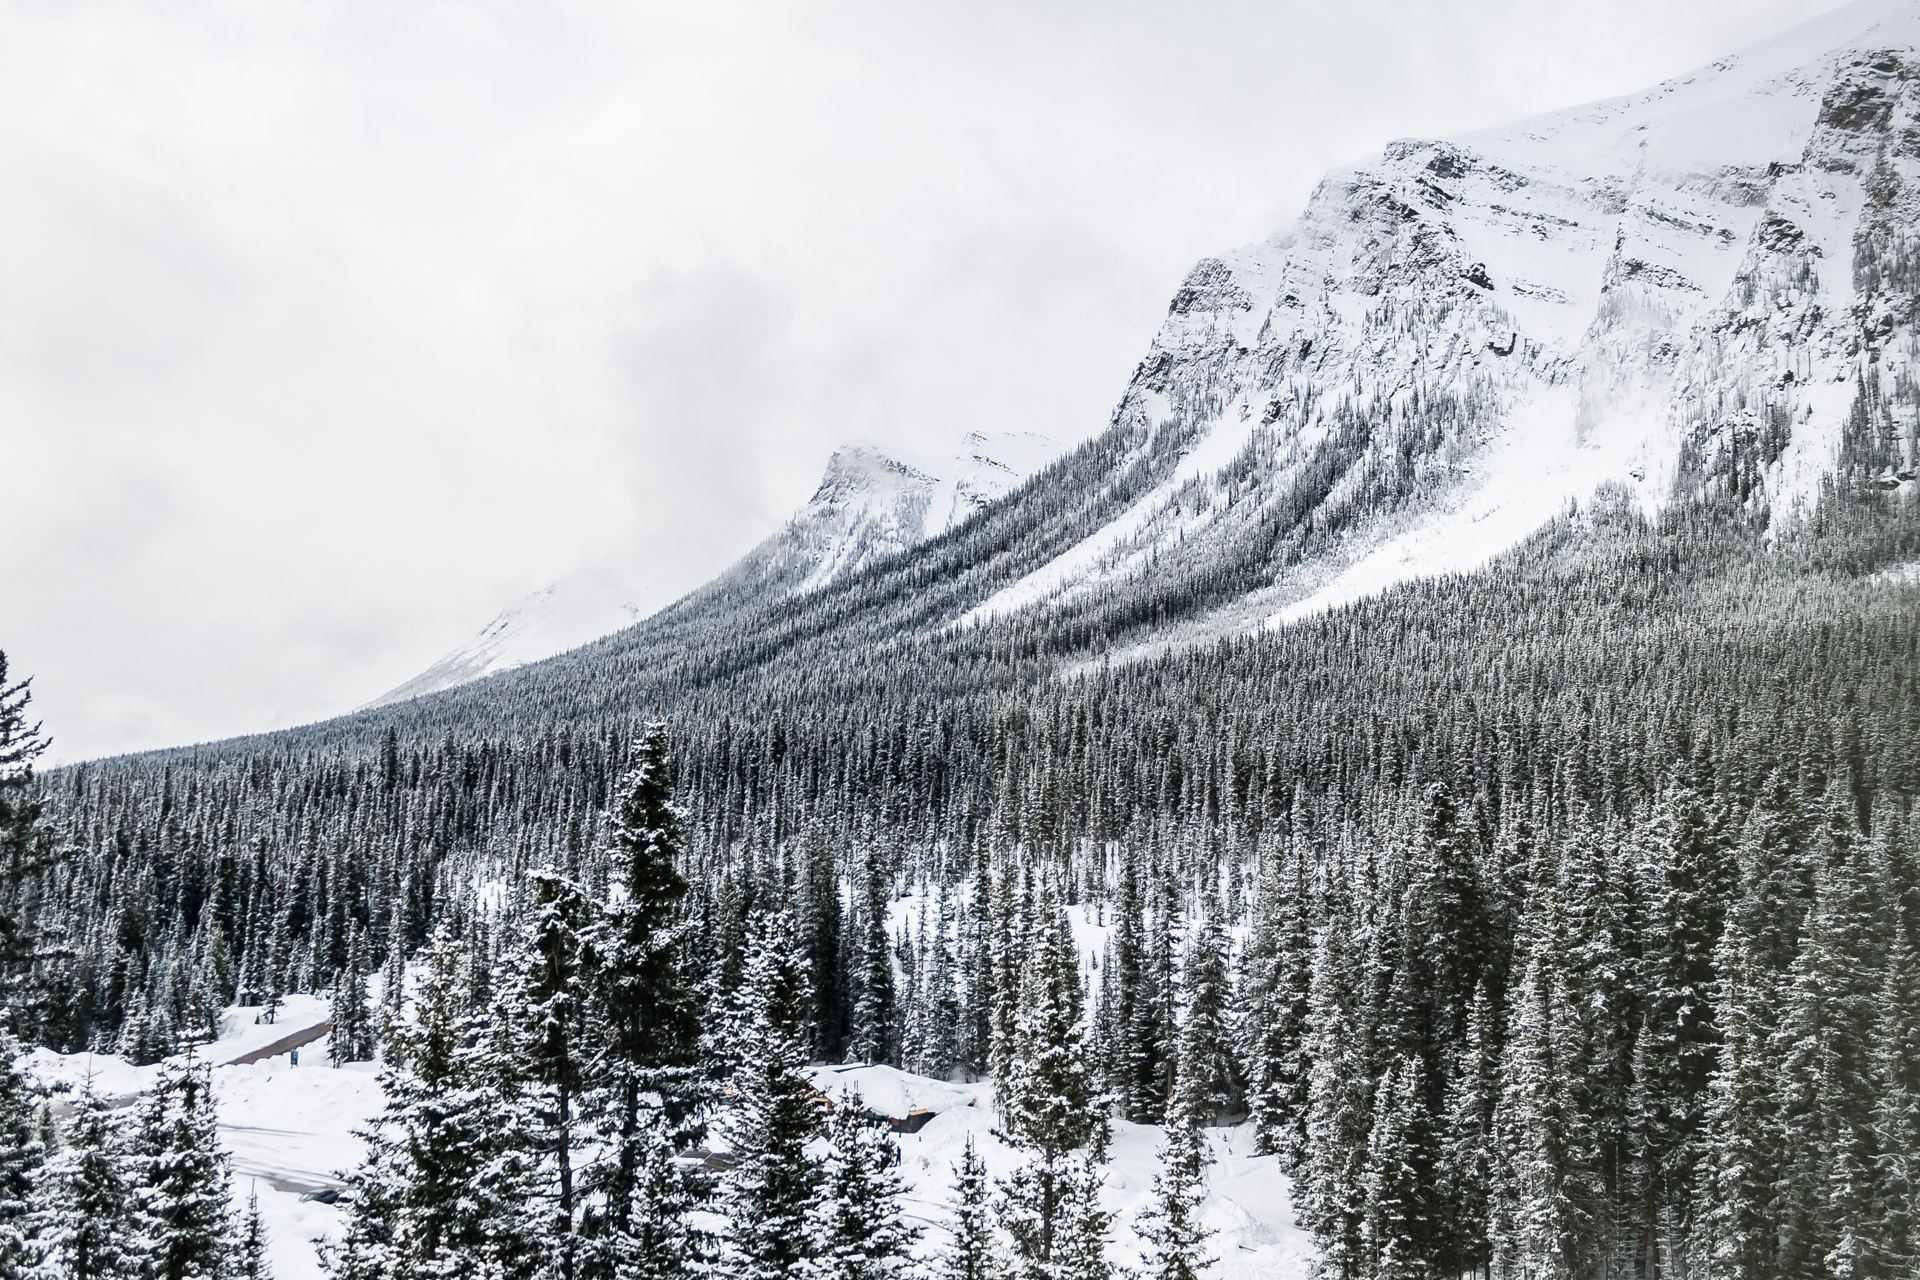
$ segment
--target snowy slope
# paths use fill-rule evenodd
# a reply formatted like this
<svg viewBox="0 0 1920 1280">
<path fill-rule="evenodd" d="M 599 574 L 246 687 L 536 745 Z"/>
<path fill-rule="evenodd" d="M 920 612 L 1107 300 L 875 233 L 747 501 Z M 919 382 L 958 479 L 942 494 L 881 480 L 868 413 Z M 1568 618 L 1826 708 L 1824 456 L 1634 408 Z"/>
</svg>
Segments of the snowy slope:
<svg viewBox="0 0 1920 1280">
<path fill-rule="evenodd" d="M 970 432 L 952 458 L 917 459 L 867 443 L 850 444 L 833 453 L 814 497 L 777 532 L 726 572 L 716 585 L 766 603 L 817 588 L 948 531 L 1037 472 L 1059 453 L 1058 445 L 1038 434 Z M 470 639 L 415 676 L 364 705 L 367 710 L 435 693 L 574 649 L 639 621 L 644 614 L 632 601 L 641 593 L 637 582 L 581 572 L 556 581 L 502 610 Z"/>
<path fill-rule="evenodd" d="M 345 1219 L 342 1209 L 302 1197 L 338 1182 L 365 1154 L 357 1132 L 378 1114 L 384 1102 L 373 1063 L 331 1066 L 323 1041 L 302 1049 L 298 1067 L 284 1055 L 251 1065 L 216 1065 L 212 1077 L 221 1142 L 232 1156 L 236 1205 L 257 1193 L 271 1244 L 270 1257 L 278 1280 L 319 1280 L 316 1241 L 337 1239 Z M 918 1134 L 896 1135 L 906 1187 L 905 1215 L 923 1231 L 918 1251 L 928 1257 L 944 1244 L 954 1188 L 954 1167 L 970 1137 L 995 1177 L 1010 1172 L 1020 1158 L 993 1133 L 992 1086 L 951 1084 L 884 1067 L 820 1067 L 808 1071 L 817 1086 L 835 1097 L 857 1094 L 873 1109 L 895 1115 L 920 1106 L 938 1113 Z M 1243 1127 L 1208 1131 L 1215 1158 L 1201 1219 L 1214 1230 L 1222 1280 L 1293 1280 L 1309 1275 L 1311 1240 L 1294 1224 L 1287 1182 L 1273 1157 L 1251 1156 L 1250 1131 Z M 1138 1265 L 1140 1242 L 1132 1227 L 1146 1204 L 1158 1163 L 1159 1129 L 1117 1122 L 1103 1201 L 1117 1215 L 1112 1250 L 1116 1262 Z M 114 1056 L 36 1051 L 25 1060 L 32 1075 L 47 1085 L 75 1091 L 89 1082 L 97 1093 L 130 1103 L 159 1077 L 160 1066 L 134 1067 Z M 272 1027 L 253 1024 L 254 1009 L 228 1009 L 219 1041 L 200 1050 L 201 1059 L 224 1064 L 297 1029 L 326 1020 L 325 1001 L 291 996 Z"/>
<path fill-rule="evenodd" d="M 298 1031 L 327 1021 L 329 1002 L 310 996 L 288 996 L 273 1024 L 255 1023 L 258 1009 L 234 1007 L 224 1012 L 220 1038 L 198 1050 L 198 1061 L 216 1063 L 212 1073 L 220 1139 L 231 1155 L 236 1206 L 256 1193 L 271 1243 L 270 1259 L 279 1280 L 303 1280 L 321 1275 L 313 1240 L 336 1236 L 343 1217 L 339 1209 L 301 1197 L 311 1192 L 340 1185 L 339 1175 L 360 1162 L 364 1144 L 353 1134 L 381 1109 L 382 1099 L 372 1064 L 356 1063 L 332 1070 L 324 1039 L 302 1048 L 297 1068 L 285 1054 L 250 1065 L 224 1065 Z M 115 1055 L 60 1054 L 40 1048 L 23 1060 L 24 1069 L 43 1084 L 56 1089 L 55 1102 L 87 1086 L 103 1097 L 130 1104 L 157 1081 L 161 1066 L 134 1067 Z"/>
<path fill-rule="evenodd" d="M 1651 509 L 1683 489 L 1735 484 L 1784 518 L 1804 509 L 1833 460 L 1856 380 L 1869 360 L 1899 368 L 1909 334 L 1863 340 L 1853 256 L 1879 163 L 1897 188 L 1920 173 L 1912 129 L 1920 70 L 1920 8 L 1908 0 L 1864 0 L 1652 90 L 1450 140 L 1393 142 L 1374 160 L 1329 174 L 1287 232 L 1196 266 L 1115 413 L 1114 428 L 1133 443 L 1113 474 L 1150 466 L 1158 482 L 1097 531 L 964 613 L 961 624 L 1160 584 L 1177 599 L 1185 583 L 1229 583 L 1185 629 L 1192 636 L 1290 620 L 1410 577 L 1476 567 L 1606 481 L 1629 487 Z M 1909 197 L 1892 198 L 1912 226 Z"/>
<path fill-rule="evenodd" d="M 641 609 L 631 602 L 637 591 L 592 574 L 578 574 L 560 579 L 501 611 L 470 639 L 415 676 L 367 704 L 365 710 L 433 693 L 572 649 L 639 620 Z"/>
</svg>

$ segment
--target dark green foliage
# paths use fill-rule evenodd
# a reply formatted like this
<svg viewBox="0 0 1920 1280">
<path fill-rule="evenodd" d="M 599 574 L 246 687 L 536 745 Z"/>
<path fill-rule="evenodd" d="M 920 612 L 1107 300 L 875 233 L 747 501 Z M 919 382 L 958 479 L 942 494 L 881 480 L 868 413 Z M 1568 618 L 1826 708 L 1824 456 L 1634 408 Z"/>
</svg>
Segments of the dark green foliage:
<svg viewBox="0 0 1920 1280">
<path fill-rule="evenodd" d="M 211 1091 L 211 1073 L 205 1068 L 191 1065 L 167 1071 L 143 1100 L 132 1140 L 137 1227 L 147 1274 L 154 1280 L 223 1280 L 232 1255 L 228 1159 L 218 1142 Z"/>
<path fill-rule="evenodd" d="M 885 1121 L 869 1115 L 857 1094 L 840 1098 L 824 1129 L 827 1143 L 820 1188 L 822 1206 L 813 1230 L 814 1263 L 810 1273 L 825 1280 L 886 1280 L 908 1269 L 908 1250 L 917 1233 L 902 1220 L 900 1202 L 903 1184 L 895 1168 L 899 1155 Z"/>
<path fill-rule="evenodd" d="M 237 1280 L 274 1280 L 267 1254 L 268 1243 L 263 1221 L 259 1212 L 257 1190 L 249 1193 L 248 1209 L 240 1225 L 234 1251 L 233 1274 Z"/>
<path fill-rule="evenodd" d="M 942 1280 L 992 1280 L 997 1273 L 999 1251 L 989 1199 L 990 1185 L 986 1168 L 970 1137 L 963 1150 L 961 1162 L 955 1169 L 954 1221 L 951 1241 L 943 1255 Z"/>
<path fill-rule="evenodd" d="M 741 993 L 736 1033 L 745 1039 L 739 1064 L 730 1078 L 735 1118 L 728 1132 L 734 1160 L 723 1189 L 722 1203 L 731 1220 L 720 1258 L 722 1273 L 740 1280 L 796 1280 L 806 1274 L 816 1255 L 812 1226 L 823 1173 L 804 1150 L 821 1126 L 821 1101 L 799 1071 L 806 1064 L 808 975 L 806 957 L 795 947 L 793 921 L 784 913 L 773 913 L 757 922 Z"/>
<path fill-rule="evenodd" d="M 30 1216 L 35 1191 L 46 1154 L 35 1121 L 36 1092 L 16 1064 L 20 1044 L 0 1028 L 0 1280 L 26 1280 L 36 1259 Z"/>
<path fill-rule="evenodd" d="M 34 1198 L 33 1233 L 47 1273 L 59 1280 L 135 1280 L 142 1272 L 136 1201 L 120 1133 L 106 1103 L 88 1089 L 77 1098 L 59 1150 L 50 1155 Z"/>
<path fill-rule="evenodd" d="M 376 1052 L 375 1031 L 367 996 L 367 979 L 370 962 L 364 933 L 356 923 L 350 931 L 346 966 L 336 973 L 331 1013 L 332 1026 L 328 1041 L 330 1057 L 335 1066 L 348 1062 L 370 1061 Z"/>
</svg>

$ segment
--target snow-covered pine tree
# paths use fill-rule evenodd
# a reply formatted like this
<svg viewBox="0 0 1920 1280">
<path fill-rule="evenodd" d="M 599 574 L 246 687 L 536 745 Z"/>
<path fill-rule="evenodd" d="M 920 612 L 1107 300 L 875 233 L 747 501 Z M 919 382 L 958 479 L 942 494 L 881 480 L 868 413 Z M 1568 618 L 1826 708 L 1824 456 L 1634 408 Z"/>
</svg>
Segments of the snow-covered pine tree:
<svg viewBox="0 0 1920 1280">
<path fill-rule="evenodd" d="M 1887 958 L 1874 1041 L 1876 1104 L 1872 1125 L 1878 1137 L 1877 1198 L 1874 1213 L 1881 1260 L 1888 1270 L 1913 1272 L 1920 1263 L 1920 954 L 1904 929 L 1898 931 Z"/>
<path fill-rule="evenodd" d="M 731 1280 L 799 1280 L 815 1257 L 809 1226 L 818 1206 L 821 1171 L 806 1149 L 820 1128 L 820 1098 L 800 1072 L 806 1061 L 808 969 L 790 914 L 776 910 L 755 921 L 744 981 L 740 990 L 736 1033 L 742 1039 L 740 1064 L 729 1080 L 735 1110 L 726 1130 L 734 1161 L 725 1178 L 720 1205 L 730 1224 L 720 1245 L 719 1270 Z"/>
<path fill-rule="evenodd" d="M 679 1280 L 702 1271 L 711 1262 L 712 1242 L 694 1223 L 692 1215 L 703 1203 L 702 1191 L 675 1154 L 675 1132 L 659 1114 L 646 1117 L 647 1131 L 642 1134 L 639 1145 L 643 1155 L 637 1183 L 635 1208 L 624 1235 L 614 1242 L 613 1273 L 622 1280 Z"/>
<path fill-rule="evenodd" d="M 1782 1157 L 1775 1062 L 1770 1052 L 1778 994 L 1741 914 L 1731 915 L 1715 953 L 1719 992 L 1716 1018 L 1723 1040 L 1705 1107 L 1706 1136 L 1692 1253 L 1700 1273 L 1716 1280 L 1743 1280 L 1775 1274 L 1776 1231 L 1772 1219 L 1772 1203 Z"/>
<path fill-rule="evenodd" d="M 1175 1010 L 1178 975 L 1175 962 L 1174 929 L 1179 900 L 1171 875 L 1162 877 L 1161 889 L 1146 940 L 1139 983 L 1132 1001 L 1127 1037 L 1129 1087 L 1125 1100 L 1127 1118 L 1137 1123 L 1160 1123 L 1165 1114 L 1169 1068 L 1177 1048 Z"/>
<path fill-rule="evenodd" d="M 1228 971 L 1226 935 L 1218 920 L 1210 917 L 1195 930 L 1186 947 L 1181 983 L 1185 1015 L 1178 1034 L 1176 1102 L 1197 1112 L 1202 1124 L 1215 1123 L 1226 1116 L 1239 1113 L 1245 1093 L 1241 1069 L 1233 1051 L 1234 1035 L 1230 1020 L 1231 991 Z"/>
<path fill-rule="evenodd" d="M 367 983 L 370 961 L 365 933 L 356 920 L 350 927 L 346 965 L 336 974 L 331 1014 L 333 1023 L 328 1042 L 330 1060 L 336 1067 L 344 1063 L 372 1060 L 376 1050 L 373 1019 L 368 1002 Z"/>
<path fill-rule="evenodd" d="M 136 1203 L 126 1170 L 126 1153 L 109 1106 L 88 1086 L 77 1099 L 60 1148 L 48 1160 L 34 1198 L 31 1232 L 42 1257 L 41 1272 L 52 1280 L 134 1280 L 143 1273 L 137 1233 Z"/>
<path fill-rule="evenodd" d="M 1364 1164 L 1373 1103 L 1372 1072 L 1356 1007 L 1359 981 L 1347 920 L 1337 913 L 1321 930 L 1316 940 L 1309 1005 L 1310 1034 L 1304 1056 L 1308 1064 L 1305 1159 L 1296 1167 L 1299 1219 L 1314 1235 L 1329 1274 L 1345 1276 L 1359 1275 L 1364 1253 L 1359 1236 L 1365 1207 L 1359 1183 Z"/>
<path fill-rule="evenodd" d="M 382 1114 L 360 1135 L 367 1141 L 367 1159 L 348 1179 L 354 1196 L 343 1241 L 326 1261 L 339 1280 L 419 1280 L 477 1273 L 506 1280 L 533 1276 L 544 1263 L 535 1222 L 528 1209 L 532 1196 L 530 1158 L 537 1146 L 512 1059 L 512 1043 L 502 1018 L 466 1009 L 460 977 L 466 949 L 449 921 L 436 934 L 428 950 L 411 1020 L 396 1027 L 380 1077 L 387 1100 Z"/>
<path fill-rule="evenodd" d="M 819 1192 L 822 1204 L 813 1224 L 813 1259 L 807 1273 L 818 1280 L 884 1280 L 904 1274 L 909 1265 L 908 1251 L 917 1233 L 902 1220 L 900 1198 L 904 1187 L 895 1166 L 900 1156 L 885 1120 L 869 1114 L 859 1094 L 853 1092 L 840 1097 L 825 1127 L 827 1146 Z"/>
<path fill-rule="evenodd" d="M 1307 1030 L 1313 947 L 1311 920 L 1312 890 L 1304 840 L 1291 840 L 1271 857 L 1255 903 L 1253 930 L 1241 959 L 1237 993 L 1241 1058 L 1247 1078 L 1248 1108 L 1260 1152 L 1281 1152 L 1291 1166 L 1303 1159 L 1308 1067 L 1301 1057 Z"/>
<path fill-rule="evenodd" d="M 1648 1069 L 1635 1079 L 1644 1101 L 1643 1149 L 1638 1164 L 1647 1214 L 1671 1220 L 1649 1247 L 1671 1251 L 1684 1246 L 1686 1212 L 1696 1186 L 1704 1103 L 1717 1059 L 1719 1034 L 1714 1021 L 1715 987 L 1713 953 L 1725 920 L 1731 887 L 1730 856 L 1718 812 L 1706 797 L 1684 782 L 1672 786 L 1657 800 L 1644 834 L 1645 873 L 1649 889 L 1649 946 L 1643 978 L 1647 985 L 1642 1058 Z"/>
<path fill-rule="evenodd" d="M 813 992 L 810 1002 L 811 1056 L 821 1060 L 837 1060 L 845 1030 L 844 985 L 841 980 L 840 966 L 843 907 L 832 839 L 824 825 L 817 821 L 808 823 L 802 843 L 794 893 L 793 912 L 811 968 Z"/>
<path fill-rule="evenodd" d="M 1152 1202 L 1135 1227 L 1147 1244 L 1145 1280 L 1200 1280 L 1215 1264 L 1207 1243 L 1212 1233 L 1199 1221 L 1199 1212 L 1207 1192 L 1207 1169 L 1212 1160 L 1203 1130 L 1214 1103 L 1204 1080 L 1189 1080 L 1183 1059 L 1176 1060 L 1176 1101 L 1169 1114 L 1160 1149 L 1161 1167 L 1151 1188 Z"/>
<path fill-rule="evenodd" d="M 650 1146 L 666 1133 L 677 1152 L 691 1147 L 701 1136 L 696 1114 L 706 1101 L 707 1081 L 702 1063 L 699 1006 L 682 964 L 686 929 L 677 918 L 689 885 L 676 865 L 682 851 L 681 821 L 671 802 L 671 776 L 665 725 L 649 723 L 635 746 L 635 763 L 621 783 L 618 805 L 610 812 L 607 859 L 615 885 L 582 940 L 589 953 L 590 998 L 585 1035 L 591 1043 L 591 1069 L 583 1080 L 583 1111 L 602 1145 L 601 1156 L 583 1178 L 583 1186 L 599 1199 L 595 1218 L 585 1230 L 628 1250 L 637 1215 L 647 1211 L 639 1201 L 642 1169 L 655 1159 Z"/>
<path fill-rule="evenodd" d="M 524 1154 L 539 1172 L 538 1204 L 530 1209 L 540 1220 L 540 1234 L 550 1242 L 559 1280 L 573 1280 L 579 1260 L 578 1239 L 580 1220 L 574 1163 L 577 1100 L 586 1067 L 580 1043 L 586 977 L 581 935 L 590 917 L 589 899 L 576 883 L 549 869 L 528 873 L 534 901 L 521 943 L 510 953 L 501 993 L 510 1051 L 492 1069 L 519 1077 L 519 1087 L 536 1131 L 536 1148 Z M 602 1242 L 617 1249 L 618 1242 Z"/>
<path fill-rule="evenodd" d="M 1053 1262 L 1043 1271 L 1057 1280 L 1113 1280 L 1117 1272 L 1106 1252 L 1113 1216 L 1099 1203 L 1103 1177 L 1099 1164 L 1083 1153 L 1070 1159 L 1061 1185 L 1065 1194 L 1061 1207 L 1061 1225 Z M 1036 1269 L 1029 1266 L 1026 1273 L 1033 1274 Z"/>
<path fill-rule="evenodd" d="M 854 976 L 854 995 L 848 1051 L 852 1059 L 868 1063 L 886 1063 L 892 1060 L 893 1039 L 892 1030 L 895 1011 L 892 949 L 887 928 L 890 879 L 875 848 L 870 845 L 866 850 L 862 870 L 860 930 Z"/>
<path fill-rule="evenodd" d="M 387 909 L 387 943 L 382 965 L 381 1002 L 379 1020 L 379 1031 L 383 1046 L 383 1059 L 396 1052 L 395 1043 L 403 1018 L 406 1001 L 406 974 L 408 953 L 407 904 L 408 891 L 405 882 L 395 883 Z"/>
<path fill-rule="evenodd" d="M 1009 1143 L 1027 1152 L 1027 1161 L 1001 1182 L 1003 1222 L 1012 1240 L 1012 1275 L 1027 1280 L 1061 1276 L 1071 1257 L 1083 1268 L 1105 1265 L 1085 1250 L 1084 1234 L 1099 1216 L 1097 1166 L 1103 1162 L 1109 1134 L 1107 1110 L 1111 1100 L 1097 1089 L 1086 1059 L 1079 1009 L 1081 993 L 1067 923 L 1052 904 L 1039 905 L 1036 952 L 1025 1005 L 1017 1020 L 1013 1045 L 998 1104 L 999 1127 Z"/>
<path fill-rule="evenodd" d="M 999 1272 L 999 1250 L 993 1224 L 989 1177 L 985 1165 L 970 1135 L 965 1142 L 960 1163 L 955 1168 L 956 1189 L 952 1205 L 954 1218 L 951 1241 L 941 1257 L 940 1280 L 992 1280 Z"/>
<path fill-rule="evenodd" d="M 153 1280 L 221 1280 L 229 1264 L 232 1246 L 228 1157 L 219 1144 L 208 1069 L 191 1063 L 165 1072 L 142 1103 L 132 1143 L 130 1171 L 133 1175 L 137 1234 L 147 1273 Z"/>
<path fill-rule="evenodd" d="M 1485 1269 L 1491 1255 L 1488 1221 L 1495 1152 L 1493 1121 L 1499 1090 L 1500 1029 L 1486 974 L 1477 984 L 1464 1042 L 1454 1053 L 1438 1155 L 1438 1177 L 1451 1218 L 1443 1223 L 1446 1265 L 1461 1271 Z"/>
<path fill-rule="evenodd" d="M 268 1238 L 260 1212 L 256 1188 L 250 1191 L 247 1211 L 242 1217 L 233 1252 L 232 1273 L 234 1280 L 273 1280 L 273 1274 L 268 1255 Z"/>
<path fill-rule="evenodd" d="M 1366 1260 L 1365 1274 L 1377 1280 L 1426 1280 L 1436 1274 L 1432 1261 L 1438 1225 L 1432 1206 L 1434 1183 L 1433 1129 L 1420 1062 L 1415 1056 L 1398 1055 L 1379 1084 L 1361 1181 L 1364 1203 L 1361 1238 Z"/>
<path fill-rule="evenodd" d="M 1816 841 L 1819 872 L 1814 905 L 1806 921 L 1804 942 L 1790 972 L 1780 1037 L 1783 1150 L 1786 1156 L 1776 1220 L 1782 1233 L 1779 1260 L 1782 1275 L 1853 1274 L 1878 1268 L 1871 1211 L 1873 1171 L 1879 1160 L 1873 1121 L 1878 1096 L 1873 1067 L 1884 962 L 1892 940 L 1891 919 L 1875 860 L 1876 846 L 1856 832 L 1842 801 L 1833 803 Z"/>
<path fill-rule="evenodd" d="M 946 897 L 942 894 L 936 901 L 926 939 L 927 961 L 921 987 L 921 1002 L 924 1006 L 919 1072 L 941 1079 L 950 1078 L 958 1063 L 962 1015 L 951 936 L 952 924 L 946 908 Z"/>
<path fill-rule="evenodd" d="M 35 1090 L 18 1066 L 19 1042 L 7 1031 L 0 1028 L 0 1280 L 26 1280 L 37 1257 L 30 1238 L 32 1200 L 46 1153 L 37 1128 L 35 1113 Z"/>
<path fill-rule="evenodd" d="M 0 993 L 10 989 L 32 961 L 36 924 L 31 918 L 32 903 L 21 896 L 37 856 L 34 838 L 45 800 L 34 788 L 33 764 L 50 745 L 39 724 L 28 719 L 31 700 L 30 679 L 9 684 L 7 658 L 0 650 L 0 866 L 7 872 L 0 885 Z"/>
</svg>

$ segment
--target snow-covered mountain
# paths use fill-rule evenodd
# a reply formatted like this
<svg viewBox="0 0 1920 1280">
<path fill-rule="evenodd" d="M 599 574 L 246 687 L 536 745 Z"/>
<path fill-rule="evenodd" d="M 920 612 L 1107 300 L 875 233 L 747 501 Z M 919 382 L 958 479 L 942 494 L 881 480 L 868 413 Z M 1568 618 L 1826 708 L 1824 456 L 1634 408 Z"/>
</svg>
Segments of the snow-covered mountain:
<svg viewBox="0 0 1920 1280">
<path fill-rule="evenodd" d="M 1198 264 L 1183 282 L 1106 429 L 1062 458 L 1037 438 L 974 435 L 953 460 L 915 461 L 866 444 L 840 449 L 810 503 L 728 571 L 626 635 L 619 670 L 659 670 L 719 636 L 750 645 L 756 662 L 796 639 L 962 629 L 1019 613 L 1052 615 L 1045 645 L 1071 666 L 1284 623 L 1410 578 L 1478 567 L 1602 485 L 1621 485 L 1650 510 L 1685 492 L 1722 492 L 1784 524 L 1796 520 L 1836 468 L 1911 492 L 1920 388 L 1913 378 L 1920 215 L 1920 5 L 1911 0 L 1862 0 L 1654 89 L 1448 140 L 1405 140 L 1325 178 L 1292 228 Z M 439 675 L 403 686 L 406 697 L 480 674 L 482 664 L 450 655 Z M 845 587 L 801 626 L 789 627 L 801 596 Z M 1019 483 L 1045 465 L 1045 484 Z"/>
<path fill-rule="evenodd" d="M 1628 485 L 1651 508 L 1681 489 L 1720 485 L 1791 520 L 1833 468 L 1862 377 L 1892 395 L 1913 361 L 1908 242 L 1920 201 L 1920 10 L 1904 0 L 1864 0 L 1657 88 L 1450 140 L 1406 140 L 1323 180 L 1296 225 L 1267 240 L 1199 263 L 1186 279 L 1113 417 L 1121 448 L 1102 483 L 1148 474 L 1152 484 L 1090 534 L 970 607 L 961 623 L 1130 592 L 1201 602 L 1165 639 L 1278 623 L 1408 578 L 1480 565 L 1604 482 Z M 1913 413 L 1893 405 L 1885 483 L 1912 488 Z"/>
<path fill-rule="evenodd" d="M 834 452 L 814 497 L 781 528 L 703 591 L 761 606 L 820 587 L 944 533 L 1019 485 L 1057 455 L 1060 447 L 1038 434 L 970 432 L 951 458 L 928 460 L 886 451 L 872 443 L 852 443 Z M 413 677 L 363 706 L 364 711 L 428 695 L 579 647 L 641 620 L 634 584 L 594 573 L 578 573 L 549 584 L 501 611 L 468 640 Z"/>
<path fill-rule="evenodd" d="M 470 639 L 415 676 L 362 707 L 372 709 L 430 694 L 539 660 L 589 642 L 638 620 L 642 613 L 629 587 L 592 574 L 573 574 L 533 592 L 498 613 Z"/>
<path fill-rule="evenodd" d="M 748 584 L 770 599 L 813 590 L 947 532 L 1030 477 L 1059 453 L 1059 447 L 1046 437 L 1031 433 L 970 432 L 952 457 L 932 460 L 917 458 L 870 443 L 852 443 L 835 452 L 812 499 L 787 524 L 729 570 L 722 580 Z"/>
</svg>

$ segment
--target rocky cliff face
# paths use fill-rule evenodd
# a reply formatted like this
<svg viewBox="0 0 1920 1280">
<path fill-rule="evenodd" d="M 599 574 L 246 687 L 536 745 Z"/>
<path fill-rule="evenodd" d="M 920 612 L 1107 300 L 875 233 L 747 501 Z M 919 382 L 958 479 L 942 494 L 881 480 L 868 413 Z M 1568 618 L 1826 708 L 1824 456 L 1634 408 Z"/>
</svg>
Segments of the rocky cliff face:
<svg viewBox="0 0 1920 1280">
<path fill-rule="evenodd" d="M 1198 264 L 1184 282 L 1113 418 L 1128 447 L 1113 472 L 1150 468 L 1155 483 L 1091 535 L 973 607 L 967 623 L 1047 604 L 1069 608 L 1115 592 L 1157 593 L 1187 617 L 1167 634 L 1200 634 L 1286 620 L 1411 576 L 1474 567 L 1606 481 L 1628 487 L 1650 508 L 1680 491 L 1719 486 L 1785 520 L 1802 511 L 1835 466 L 1871 467 L 1878 484 L 1911 486 L 1912 246 L 1920 156 L 1920 6 L 1866 0 L 1656 89 L 1452 140 L 1395 142 L 1374 160 L 1327 176 L 1295 226 L 1277 237 Z M 1843 459 L 1850 423 L 1860 411 L 1881 416 L 1872 458 Z"/>
</svg>

